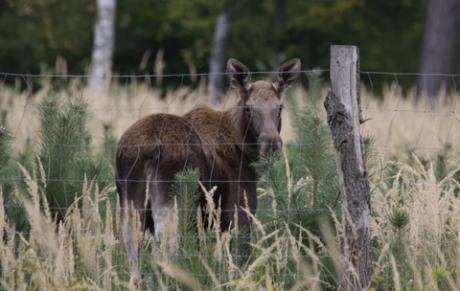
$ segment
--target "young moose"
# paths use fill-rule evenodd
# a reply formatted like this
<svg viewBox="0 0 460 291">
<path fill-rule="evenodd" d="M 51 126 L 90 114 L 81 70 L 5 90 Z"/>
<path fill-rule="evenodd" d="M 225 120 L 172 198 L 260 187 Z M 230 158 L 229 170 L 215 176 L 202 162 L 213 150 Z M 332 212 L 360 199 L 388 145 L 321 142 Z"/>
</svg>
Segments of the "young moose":
<svg viewBox="0 0 460 291">
<path fill-rule="evenodd" d="M 238 92 L 240 99 L 236 106 L 226 111 L 219 111 L 206 107 L 195 109 L 181 117 L 168 114 L 157 114 L 146 117 L 136 122 L 124 133 L 119 142 L 116 159 L 116 183 L 122 209 L 123 238 L 131 267 L 131 280 L 135 282 L 140 279 L 138 267 L 138 250 L 134 242 L 132 216 L 125 217 L 127 212 L 123 209 L 131 207 L 138 211 L 143 229 L 149 229 L 157 238 L 161 238 L 165 223 L 172 220 L 174 204 L 172 186 L 176 174 L 187 168 L 199 168 L 200 180 L 208 189 L 216 185 L 215 202 L 219 201 L 222 209 L 221 228 L 224 231 L 235 225 L 235 217 L 239 227 L 249 227 L 250 219 L 242 208 L 248 207 L 254 215 L 257 207 L 257 199 L 256 186 L 257 176 L 252 164 L 260 156 L 272 152 L 279 152 L 282 147 L 282 141 L 280 136 L 283 101 L 282 94 L 298 77 L 301 64 L 299 59 L 290 60 L 281 66 L 274 82 L 262 81 L 250 82 L 250 73 L 247 67 L 235 59 L 230 59 L 226 65 L 231 85 Z"/>
</svg>

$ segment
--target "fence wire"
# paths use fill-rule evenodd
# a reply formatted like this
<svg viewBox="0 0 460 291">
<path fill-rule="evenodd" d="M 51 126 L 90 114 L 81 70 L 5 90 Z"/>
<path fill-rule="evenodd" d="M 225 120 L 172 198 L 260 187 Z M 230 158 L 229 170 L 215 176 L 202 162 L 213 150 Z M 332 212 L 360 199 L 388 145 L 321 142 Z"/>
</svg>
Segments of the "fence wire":
<svg viewBox="0 0 460 291">
<path fill-rule="evenodd" d="M 428 107 L 424 108 L 402 108 L 401 104 L 404 100 L 400 97 L 394 107 L 382 107 L 362 104 L 361 108 L 365 116 L 372 112 L 390 114 L 389 123 L 393 124 L 398 116 L 402 115 L 413 114 L 422 116 L 422 124 L 419 132 L 415 134 L 416 138 L 411 144 L 405 144 L 404 149 L 429 151 L 435 154 L 445 149 L 445 147 L 419 145 L 426 126 L 430 121 L 431 116 L 449 116 L 451 121 L 447 126 L 450 133 L 455 126 L 460 126 L 460 120 L 455 103 L 454 108 L 440 109 Z M 360 74 L 363 82 L 367 82 L 372 94 L 374 90 L 375 78 L 381 76 L 392 78 L 394 85 L 399 86 L 401 77 L 437 77 L 441 76 L 455 78 L 460 78 L 460 74 L 423 74 L 411 72 L 395 72 L 361 71 Z M 119 108 L 114 105 L 110 108 L 100 107 L 88 107 L 84 109 L 94 114 L 100 114 L 106 112 L 111 112 L 111 121 L 117 118 L 117 113 L 125 111 L 129 112 L 152 111 L 159 112 L 164 111 L 169 112 L 169 106 L 141 106 L 137 108 Z M 9 78 L 18 78 L 24 81 L 30 89 L 30 79 L 39 78 L 49 78 L 53 79 L 64 78 L 78 78 L 85 79 L 89 76 L 85 74 L 29 74 L 0 72 L 4 82 Z M 113 152 L 118 148 L 116 144 L 100 145 L 105 141 L 104 136 L 97 139 L 93 137 L 92 141 L 97 140 L 97 144 L 53 142 L 47 144 L 61 150 L 65 148 L 90 148 L 92 152 L 102 148 L 106 151 Z M 193 74 L 117 74 L 111 75 L 112 79 L 167 78 L 180 78 L 182 86 L 185 78 L 210 76 L 210 73 L 197 73 Z M 97 184 L 108 184 L 112 188 L 110 192 L 114 192 L 114 186 L 115 178 L 99 178 L 86 179 L 65 177 L 45 177 L 46 183 L 76 183 L 81 184 L 92 181 Z M 21 106 L 17 105 L 10 106 L 6 105 L 4 110 L 0 101 L 0 110 L 15 111 L 22 110 L 22 116 L 16 126 L 16 130 L 13 134 L 18 131 L 24 119 L 28 113 L 27 109 L 31 108 L 35 110 L 46 109 L 46 106 L 35 104 L 31 102 Z M 392 150 L 401 150 L 401 146 L 390 145 L 390 138 L 381 144 L 374 145 L 373 150 L 379 153 L 386 153 Z M 196 145 L 214 147 L 223 145 L 238 146 L 243 144 L 211 143 L 167 143 L 162 145 L 167 147 Z M 19 173 L 15 176 L 0 176 L 0 185 L 5 183 L 24 184 L 26 179 Z M 292 147 L 306 156 L 311 155 L 311 147 L 316 144 L 305 142 L 298 142 Z M 223 179 L 214 179 L 210 180 L 202 180 L 201 183 L 255 183 L 259 181 L 239 179 L 235 180 Z M 153 182 L 174 183 L 178 180 L 123 179 L 122 182 L 135 182 L 142 183 Z M 303 209 L 286 207 L 282 209 L 276 209 L 277 213 L 286 214 L 306 211 Z M 330 71 L 326 69 L 315 69 L 313 70 L 302 70 L 298 72 L 305 74 L 321 74 Z M 51 206 L 41 208 L 53 211 L 66 211 L 68 207 Z M 256 213 L 269 214 L 274 212 L 274 208 L 257 208 Z M 22 209 L 23 207 L 5 201 L 4 209 Z M 257 75 L 278 74 L 278 71 L 255 71 L 250 74 Z M 137 148 L 153 146 L 157 144 L 144 143 L 125 146 Z M 286 179 L 270 179 L 269 183 L 273 184 L 286 182 Z M 187 257 L 207 257 L 201 253 L 188 253 Z M 299 107 L 285 105 L 284 108 L 289 111 L 298 110 Z M 196 211 L 196 209 L 178 207 L 177 211 Z M 332 141 L 322 142 L 324 146 L 332 147 Z M 311 211 L 324 211 L 323 208 L 315 208 L 310 205 Z M 452 146 L 449 150 L 460 151 L 460 147 Z M 299 254 L 301 258 L 310 259 L 309 255 Z M 196 239 L 196 234 L 182 237 Z M 139 208 L 138 211 L 150 211 L 150 208 Z M 235 211 L 233 210 L 221 209 L 222 213 Z M 197 273 L 193 273 L 194 276 L 210 276 Z M 333 180 L 334 175 L 322 178 Z M 215 75 L 229 75 L 225 71 Z M 44 166 L 45 171 L 50 171 L 51 167 Z M 253 146 L 257 144 L 245 143 L 245 145 Z M 41 178 L 36 177 L 38 185 Z M 50 105 L 49 109 L 56 108 Z"/>
<path fill-rule="evenodd" d="M 395 107 L 373 107 L 362 103 L 362 109 L 365 115 L 370 112 L 383 112 L 392 113 L 390 123 L 393 123 L 398 114 L 402 114 L 413 113 L 426 115 L 423 119 L 423 124 L 429 122 L 429 116 L 438 115 L 445 115 L 453 117 L 452 121 L 447 127 L 452 128 L 454 123 L 459 126 L 460 122 L 456 106 L 452 109 L 446 109 L 426 108 L 422 109 L 416 108 L 400 108 L 400 102 L 402 102 L 402 98 L 398 98 L 398 102 Z M 363 80 L 368 82 L 372 93 L 375 76 L 388 76 L 393 78 L 393 82 L 398 86 L 400 77 L 437 77 L 441 76 L 455 78 L 460 77 L 460 74 L 428 73 L 423 74 L 415 72 L 397 72 L 362 70 L 360 74 Z M 211 73 L 173 73 L 171 74 L 113 74 L 110 78 L 117 79 L 144 78 L 154 78 L 158 77 L 171 78 L 198 77 L 202 76 L 206 77 L 211 75 Z M 7 78 L 21 78 L 25 80 L 28 78 L 86 78 L 90 75 L 84 74 L 39 74 L 6 72 L 0 72 L 0 76 Z M 122 111 L 132 112 L 141 111 L 169 111 L 169 106 L 142 106 L 135 108 L 118 108 L 114 106 L 110 108 L 103 107 L 99 108 L 86 108 L 81 110 L 87 110 L 94 113 L 106 111 L 113 115 Z M 32 108 L 35 110 L 47 109 L 47 105 L 28 103 L 22 106 L 7 106 L 7 111 L 24 109 L 22 115 L 15 131 L 18 131 L 25 116 L 27 115 L 26 108 Z M 83 144 L 49 143 L 49 145 L 58 147 L 89 148 L 101 148 L 100 143 L 104 141 L 104 137 L 93 137 L 93 140 L 100 144 Z M 420 139 L 423 135 L 424 126 L 422 126 L 417 139 L 413 144 L 406 144 L 406 149 L 417 149 L 429 151 L 441 151 L 445 147 L 421 146 L 419 144 Z M 393 146 L 389 144 L 389 139 L 385 144 L 375 145 L 375 149 L 379 152 L 384 153 L 389 150 L 395 149 L 399 150 L 401 146 Z M 327 69 L 311 69 L 307 70 L 300 70 L 299 72 L 307 75 L 312 74 L 320 74 L 330 71 Z M 283 73 L 278 71 L 252 71 L 251 75 L 265 75 Z M 303 147 L 308 148 L 313 144 L 299 143 L 296 146 L 300 152 Z M 104 149 L 114 151 L 117 147 L 116 143 L 112 145 L 103 145 Z M 124 147 L 144 147 L 151 146 L 154 144 L 135 144 Z M 224 144 L 214 143 L 200 143 L 204 146 L 219 146 Z M 18 177 L 8 177 L 1 180 L 18 180 Z M 225 72 L 213 73 L 216 75 L 227 75 L 230 73 Z M 291 111 L 296 108 L 284 105 L 285 109 Z M 165 146 L 177 146 L 185 144 L 162 144 Z M 460 150 L 456 147 L 450 147 L 454 150 Z M 191 143 L 184 146 L 191 146 L 195 144 Z M 48 108 L 56 108 L 53 106 L 48 106 Z M 39 134 L 40 130 L 34 133 Z M 78 180 L 68 180 L 76 182 Z M 250 146 L 254 144 L 245 144 Z"/>
</svg>

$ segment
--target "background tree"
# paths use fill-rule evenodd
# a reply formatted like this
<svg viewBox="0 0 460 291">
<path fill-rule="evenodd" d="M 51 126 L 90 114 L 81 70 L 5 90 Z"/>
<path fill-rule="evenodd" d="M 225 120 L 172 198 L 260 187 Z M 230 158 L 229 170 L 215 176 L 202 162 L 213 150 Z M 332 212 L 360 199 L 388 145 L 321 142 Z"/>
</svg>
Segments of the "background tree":
<svg viewBox="0 0 460 291">
<path fill-rule="evenodd" d="M 38 0 L 0 0 L 0 68 L 5 71 L 27 73 L 37 73 L 52 70 L 58 57 L 66 60 L 69 73 L 82 73 L 89 62 L 92 42 L 93 27 L 96 8 L 94 0 L 72 0 L 60 1 Z"/>
<path fill-rule="evenodd" d="M 426 11 L 425 25 L 420 74 L 427 74 L 433 73 L 438 74 L 451 74 L 455 73 L 456 64 L 455 62 L 457 50 L 456 52 L 458 37 L 460 2 L 457 0 L 428 0 Z M 443 87 L 450 89 L 452 85 L 452 77 L 447 75 L 428 75 L 419 77 L 418 84 L 418 92 L 427 94 L 431 99 L 436 97 L 440 89 Z"/>
<path fill-rule="evenodd" d="M 89 88 L 105 91 L 108 89 L 108 83 L 111 71 L 112 63 L 112 58 L 114 46 L 115 31 L 114 33 L 115 22 L 116 0 L 97 0 L 97 17 L 94 32 L 94 41 L 92 53 L 92 58 L 90 70 L 89 83 Z"/>
<path fill-rule="evenodd" d="M 262 0 L 258 1 L 240 0 L 231 3 L 232 12 L 231 31 L 228 42 L 228 55 L 237 58 L 256 70 L 272 70 L 277 58 L 286 59 L 293 57 L 301 58 L 304 68 L 319 67 L 326 68 L 329 64 L 329 45 L 334 43 L 353 44 L 360 47 L 363 70 L 397 71 L 419 71 L 425 12 L 425 1 L 415 0 L 396 1 L 342 0 L 321 1 L 313 0 L 296 1 Z M 115 48 L 113 60 L 113 70 L 122 74 L 154 73 L 154 57 L 143 59 L 146 55 L 155 56 L 159 50 L 163 50 L 164 73 L 189 73 L 191 66 L 199 72 L 209 72 L 212 52 L 212 42 L 216 21 L 223 8 L 223 1 L 193 0 L 179 0 L 157 1 L 132 0 L 117 2 L 117 12 Z M 70 72 L 80 74 L 86 72 L 91 62 L 94 24 L 97 9 L 96 0 L 72 0 L 60 1 L 38 0 L 0 0 L 0 68 L 4 71 L 38 73 L 52 70 L 58 55 L 66 60 Z M 191 85 L 193 80 L 186 78 L 164 78 L 161 87 Z M 413 86 L 416 78 L 406 76 L 398 79 L 398 83 Z M 393 77 L 372 76 L 374 88 L 378 82 L 393 81 Z M 121 83 L 130 81 L 119 79 Z M 278 8 L 281 3 L 285 9 Z"/>
<path fill-rule="evenodd" d="M 273 30 L 274 38 L 274 63 L 273 68 L 277 69 L 281 64 L 284 60 L 283 45 L 285 21 L 286 7 L 286 1 L 282 0 L 274 0 L 274 26 Z"/>
<path fill-rule="evenodd" d="M 215 27 L 213 39 L 213 44 L 209 68 L 208 97 L 210 103 L 216 106 L 221 103 L 224 92 L 224 85 L 225 75 L 220 74 L 225 71 L 225 62 L 227 57 L 227 53 L 230 30 L 230 15 L 228 7 L 218 16 Z"/>
</svg>

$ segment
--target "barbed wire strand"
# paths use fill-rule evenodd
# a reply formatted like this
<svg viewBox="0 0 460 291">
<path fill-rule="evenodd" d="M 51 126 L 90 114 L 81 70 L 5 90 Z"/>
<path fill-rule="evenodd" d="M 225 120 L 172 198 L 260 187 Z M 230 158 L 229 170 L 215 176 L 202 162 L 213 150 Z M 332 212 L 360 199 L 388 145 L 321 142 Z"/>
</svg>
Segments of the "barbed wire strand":
<svg viewBox="0 0 460 291">
<path fill-rule="evenodd" d="M 452 115 L 450 126 L 451 129 L 455 119 L 460 125 L 460 120 L 456 115 L 456 104 L 454 110 L 434 110 L 430 108 L 420 109 L 399 109 L 402 98 L 399 98 L 395 108 L 372 108 L 369 103 L 362 109 L 365 111 L 389 111 L 393 112 L 390 123 L 389 131 L 391 132 L 394 121 L 398 112 L 402 113 L 409 112 L 424 114 L 441 114 Z M 392 76 L 394 85 L 399 86 L 399 81 L 398 76 L 450 76 L 456 86 L 455 76 L 459 78 L 460 74 L 425 73 L 403 72 L 361 71 L 360 71 L 360 75 L 366 75 L 370 85 L 372 93 L 374 89 L 374 82 L 371 76 L 376 75 Z M 63 77 L 70 78 L 85 78 L 89 75 L 79 74 L 24 74 L 18 73 L 0 72 L 3 77 L 3 82 L 8 77 L 21 77 L 30 91 L 32 88 L 30 78 L 42 77 L 55 78 Z M 208 76 L 212 73 L 202 73 L 186 74 L 182 73 L 180 74 L 115 74 L 110 77 L 115 78 L 125 78 L 125 82 L 128 82 L 128 78 L 141 77 L 147 78 L 160 77 L 173 77 L 180 78 L 180 87 L 183 87 L 185 76 Z M 138 111 L 138 117 L 141 118 L 143 110 L 152 109 L 165 109 L 169 112 L 170 105 L 151 107 L 144 106 L 148 97 L 146 94 L 139 107 L 135 108 L 116 108 L 114 104 L 109 108 L 90 108 L 91 111 L 101 110 L 110 111 L 112 121 L 113 121 L 115 112 L 123 110 L 130 111 Z M 383 149 L 385 154 L 391 149 L 399 149 L 403 148 L 407 149 L 414 148 L 421 150 L 429 150 L 438 151 L 443 149 L 443 147 L 422 147 L 419 145 L 423 132 L 424 125 L 429 115 L 425 115 L 422 122 L 422 126 L 415 145 L 393 146 L 389 146 L 389 138 L 384 146 L 377 146 L 378 149 Z M 26 114 L 26 109 L 28 106 L 40 108 L 46 108 L 46 106 L 28 103 L 23 106 L 15 106 L 23 109 L 20 120 L 16 128 L 16 132 L 20 128 Z M 68 179 L 60 177 L 57 179 L 47 179 L 51 182 L 82 182 L 85 180 L 73 179 Z M 57 143 L 53 146 L 88 147 L 101 147 L 98 145 L 59 144 Z M 324 69 L 314 69 L 312 70 L 301 70 L 300 73 L 318 73 L 327 72 L 330 70 Z M 282 72 L 276 71 L 253 71 L 252 74 L 276 74 Z M 219 183 L 250 182 L 258 182 L 256 181 L 244 181 L 238 180 L 232 181 L 228 180 L 222 181 L 217 181 L 213 180 L 212 182 Z M 231 145 L 238 146 L 238 144 L 219 143 L 207 144 L 202 143 L 199 145 L 208 146 Z M 22 177 L 1 178 L 0 181 L 22 181 Z M 137 145 L 128 145 L 128 147 L 156 146 L 152 144 Z M 114 182 L 114 179 L 109 179 L 103 180 L 99 179 L 98 182 Z M 299 148 L 303 148 L 311 144 L 296 144 Z M 226 72 L 220 73 L 213 73 L 213 75 L 230 75 Z M 50 166 L 52 158 L 48 157 L 48 165 Z M 191 144 L 184 144 L 171 144 L 172 145 L 193 145 Z M 130 180 L 128 181 L 148 182 L 139 180 Z M 225 102 L 229 102 L 229 98 L 225 98 Z M 158 181 L 161 182 L 175 182 L 173 181 Z M 157 171 L 160 166 L 157 164 Z M 164 123 L 161 128 L 163 131 Z M 48 106 L 53 108 L 56 106 Z M 62 160 L 60 165 L 62 168 Z"/>
<path fill-rule="evenodd" d="M 207 72 L 203 72 L 199 73 L 176 73 L 154 74 L 114 74 L 110 75 L 110 78 L 115 79 L 145 78 L 155 78 L 159 77 L 164 78 L 176 78 L 208 76 L 215 75 L 219 76 L 234 75 L 240 73 L 218 72 L 211 73 Z M 38 78 L 88 78 L 91 76 L 88 74 L 67 74 L 39 73 L 24 73 L 4 72 L 0 72 L 0 75 L 8 77 Z M 256 75 L 267 74 L 280 74 L 286 72 L 278 71 L 250 71 L 250 74 Z M 300 70 L 295 72 L 304 73 L 317 73 L 328 72 L 330 69 L 310 69 L 308 70 Z"/>
<path fill-rule="evenodd" d="M 236 73 L 222 72 L 216 72 L 212 73 L 208 72 L 199 72 L 195 73 L 176 73 L 154 74 L 114 74 L 110 75 L 110 78 L 115 79 L 119 79 L 123 78 L 127 79 L 134 78 L 155 78 L 160 77 L 162 78 L 195 77 L 217 75 L 230 75 Z M 6 77 L 38 78 L 89 78 L 90 74 L 79 74 L 63 73 L 59 74 L 55 73 L 21 73 L 0 71 L 0 75 Z M 362 70 L 358 73 L 369 75 L 394 76 L 396 75 L 401 76 L 411 76 L 418 77 L 416 76 L 439 77 L 460 77 L 460 73 L 456 74 L 446 73 L 430 73 L 408 72 L 379 71 L 369 70 Z M 279 74 L 285 72 L 273 70 L 264 70 L 260 71 L 250 71 L 250 73 L 254 75 L 265 74 Z M 319 73 L 328 72 L 331 70 L 318 68 L 319 69 L 310 69 L 295 71 L 301 73 Z"/>
</svg>

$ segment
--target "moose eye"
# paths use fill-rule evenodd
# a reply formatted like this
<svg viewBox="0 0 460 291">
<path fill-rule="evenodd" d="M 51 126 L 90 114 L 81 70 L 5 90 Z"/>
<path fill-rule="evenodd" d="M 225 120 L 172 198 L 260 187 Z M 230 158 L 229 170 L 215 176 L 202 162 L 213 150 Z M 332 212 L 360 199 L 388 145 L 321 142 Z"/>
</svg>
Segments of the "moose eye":
<svg viewBox="0 0 460 291">
<path fill-rule="evenodd" d="M 281 116 L 283 107 L 281 105 L 278 109 L 278 116 Z"/>
</svg>

